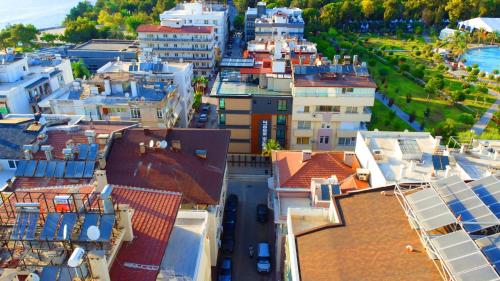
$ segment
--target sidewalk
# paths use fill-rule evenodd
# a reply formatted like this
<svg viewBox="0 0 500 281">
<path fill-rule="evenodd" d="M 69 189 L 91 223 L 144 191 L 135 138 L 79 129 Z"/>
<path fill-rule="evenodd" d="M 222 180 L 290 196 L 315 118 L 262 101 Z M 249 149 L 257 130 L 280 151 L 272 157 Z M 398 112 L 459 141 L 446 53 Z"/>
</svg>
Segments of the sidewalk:
<svg viewBox="0 0 500 281">
<path fill-rule="evenodd" d="M 387 107 L 391 110 L 396 113 L 396 117 L 397 116 L 409 125 L 416 131 L 420 132 L 421 131 L 421 124 L 416 121 L 414 121 L 410 123 L 409 120 L 409 115 L 402 110 L 394 104 L 390 107 L 389 107 L 388 103 L 389 99 L 384 99 L 384 98 L 380 92 L 376 92 L 375 97 L 377 100 L 381 102 Z"/>
<path fill-rule="evenodd" d="M 481 135 L 487 126 L 489 122 L 492 118 L 494 113 L 499 110 L 500 104 L 500 94 L 490 89 L 489 88 L 489 93 L 495 96 L 496 96 L 496 101 L 491 106 L 481 117 L 474 125 L 472 129 L 478 136 Z"/>
</svg>

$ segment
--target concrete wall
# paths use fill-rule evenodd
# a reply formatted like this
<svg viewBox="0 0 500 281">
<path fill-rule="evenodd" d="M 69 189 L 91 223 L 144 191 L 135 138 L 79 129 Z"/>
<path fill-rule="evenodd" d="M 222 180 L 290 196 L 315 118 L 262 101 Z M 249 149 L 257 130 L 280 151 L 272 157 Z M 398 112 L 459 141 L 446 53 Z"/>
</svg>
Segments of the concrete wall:
<svg viewBox="0 0 500 281">
<path fill-rule="evenodd" d="M 355 151 L 357 157 L 362 167 L 370 170 L 370 187 L 377 187 L 386 186 L 387 182 L 384 176 L 372 154 L 368 146 L 365 142 L 365 140 L 358 131 L 357 136 Z"/>
</svg>

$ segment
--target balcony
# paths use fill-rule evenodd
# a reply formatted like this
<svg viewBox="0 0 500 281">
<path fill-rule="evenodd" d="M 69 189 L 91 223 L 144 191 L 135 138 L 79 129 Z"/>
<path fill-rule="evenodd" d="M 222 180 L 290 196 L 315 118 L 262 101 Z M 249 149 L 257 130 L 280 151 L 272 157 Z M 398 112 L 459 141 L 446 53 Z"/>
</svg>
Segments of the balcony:
<svg viewBox="0 0 500 281">
<path fill-rule="evenodd" d="M 190 61 L 197 60 L 206 61 L 210 61 L 214 59 L 213 57 L 196 57 L 190 56 L 192 57 L 180 56 L 159 56 L 164 59 L 177 60 L 181 59 Z M 195 68 L 197 67 L 195 66 L 194 66 Z"/>
<path fill-rule="evenodd" d="M 293 119 L 306 121 L 325 122 L 369 122 L 371 118 L 371 113 L 340 113 L 318 112 L 314 112 L 310 113 L 296 113 L 296 117 Z M 331 116 L 323 118 L 325 114 L 329 115 Z"/>
<path fill-rule="evenodd" d="M 214 38 L 192 38 L 194 37 L 188 38 L 173 38 L 155 37 L 139 37 L 137 38 L 141 41 L 152 41 L 171 42 L 213 42 L 214 40 Z"/>
<path fill-rule="evenodd" d="M 293 131 L 293 137 L 313 137 L 314 133 L 313 134 L 313 129 L 309 128 L 310 129 L 302 128 L 295 128 Z"/>
<path fill-rule="evenodd" d="M 190 51 L 188 52 L 195 51 L 210 51 L 214 49 L 212 48 L 191 48 L 173 47 L 153 47 L 153 50 L 157 50 L 174 51 Z"/>
</svg>

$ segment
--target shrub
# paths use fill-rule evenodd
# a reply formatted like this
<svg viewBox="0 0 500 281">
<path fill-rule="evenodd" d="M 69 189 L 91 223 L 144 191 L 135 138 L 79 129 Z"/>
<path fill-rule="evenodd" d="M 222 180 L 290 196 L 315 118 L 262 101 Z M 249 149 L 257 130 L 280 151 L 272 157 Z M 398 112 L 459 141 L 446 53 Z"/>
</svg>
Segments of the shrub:
<svg viewBox="0 0 500 281">
<path fill-rule="evenodd" d="M 407 58 L 406 60 L 406 57 L 401 57 L 398 59 L 402 62 L 406 62 Z"/>
<path fill-rule="evenodd" d="M 474 75 L 478 75 L 480 71 L 478 71 L 480 70 L 476 68 L 474 69 L 470 72 Z"/>
<path fill-rule="evenodd" d="M 424 116 L 427 117 L 431 116 L 430 115 L 430 109 L 431 108 L 427 107 L 424 112 Z"/>
<path fill-rule="evenodd" d="M 495 69 L 494 71 L 493 69 L 493 74 L 499 74 L 499 70 Z"/>
<path fill-rule="evenodd" d="M 415 53 L 416 56 L 420 56 L 421 54 L 421 53 L 418 49 Z"/>
<path fill-rule="evenodd" d="M 410 68 L 408 64 L 401 64 L 400 67 L 401 70 L 404 71 L 409 71 Z"/>
<path fill-rule="evenodd" d="M 454 91 L 450 93 L 450 95 L 454 101 L 461 101 L 465 100 L 466 95 L 465 94 L 463 91 Z"/>
<path fill-rule="evenodd" d="M 465 82 L 463 83 L 462 84 L 462 89 L 465 89 L 470 88 L 470 84 L 466 82 Z"/>
<path fill-rule="evenodd" d="M 411 94 L 407 94 L 406 97 L 406 102 L 409 103 L 412 101 L 412 95 Z"/>
<path fill-rule="evenodd" d="M 486 73 L 482 71 L 479 73 L 479 77 L 485 77 L 486 75 Z"/>
<path fill-rule="evenodd" d="M 478 68 L 478 64 L 475 63 L 471 66 L 474 68 Z"/>
<path fill-rule="evenodd" d="M 392 107 L 392 106 L 394 103 L 394 99 L 392 98 L 390 98 L 388 102 L 388 106 L 391 107 Z"/>
<path fill-rule="evenodd" d="M 466 69 L 467 72 L 469 72 L 473 69 L 472 68 L 471 66 L 467 66 Z"/>
<path fill-rule="evenodd" d="M 463 113 L 458 116 L 458 121 L 462 123 L 470 125 L 474 124 L 475 120 L 474 116 L 472 114 L 464 113 Z"/>
<path fill-rule="evenodd" d="M 421 64 L 417 64 L 416 69 L 418 69 L 424 71 L 425 69 L 425 65 Z"/>
<path fill-rule="evenodd" d="M 424 76 L 424 71 L 420 69 L 415 69 L 410 73 L 417 78 L 418 78 L 422 79 Z"/>
<path fill-rule="evenodd" d="M 495 76 L 494 74 L 489 74 L 488 77 L 488 79 L 493 80 L 494 80 Z"/>
<path fill-rule="evenodd" d="M 374 59 L 370 59 L 368 62 L 368 65 L 372 67 L 376 65 L 376 61 Z"/>
</svg>

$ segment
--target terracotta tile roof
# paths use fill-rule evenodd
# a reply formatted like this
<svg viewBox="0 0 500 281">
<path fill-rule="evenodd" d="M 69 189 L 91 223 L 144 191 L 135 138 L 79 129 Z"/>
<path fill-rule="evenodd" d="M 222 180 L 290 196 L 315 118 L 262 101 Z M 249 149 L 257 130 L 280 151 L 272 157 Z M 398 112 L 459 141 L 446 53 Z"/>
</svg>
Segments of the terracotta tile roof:
<svg viewBox="0 0 500 281">
<path fill-rule="evenodd" d="M 273 166 L 278 169 L 279 178 L 281 187 L 292 188 L 310 188 L 311 184 L 311 178 L 327 178 L 333 175 L 341 182 L 353 175 L 360 166 L 357 157 L 351 168 L 343 162 L 344 152 L 313 152 L 310 160 L 302 162 L 302 151 L 277 151 L 273 153 Z M 342 189 L 353 189 L 354 187 L 347 180 Z M 369 183 L 363 183 L 355 178 L 356 185 L 364 188 Z"/>
<path fill-rule="evenodd" d="M 147 265 L 160 266 L 170 237 L 181 202 L 181 195 L 177 193 L 166 192 L 162 191 L 142 190 L 137 188 L 119 187 L 114 187 L 112 195 L 114 199 L 121 204 L 127 204 L 135 210 L 132 219 L 132 224 L 134 232 L 134 240 L 130 242 L 124 242 L 121 247 L 111 268 L 110 273 L 111 280 L 116 281 L 134 280 L 151 281 L 155 281 L 159 271 L 135 269 L 125 266 L 124 263 L 134 263 L 142 265 Z"/>
<path fill-rule="evenodd" d="M 341 182 L 340 185 L 341 190 L 346 191 L 354 190 L 359 189 L 366 189 L 370 187 L 369 183 L 367 181 L 363 181 L 356 178 L 356 175 L 352 175 L 348 177 Z"/>
<path fill-rule="evenodd" d="M 113 184 L 139 186 L 162 190 L 182 192 L 184 202 L 202 204 L 219 204 L 226 164 L 226 160 L 230 137 L 230 130 L 190 129 L 130 129 L 125 132 L 122 138 L 115 140 L 107 160 L 107 168 L 108 181 Z M 168 149 L 153 149 L 147 148 L 147 152 L 142 156 L 139 151 L 139 143 L 144 142 L 147 146 L 152 139 L 154 142 L 166 140 L 168 144 Z M 181 141 L 181 151 L 172 151 L 171 146 L 173 140 Z M 207 159 L 196 158 L 195 150 L 207 150 Z"/>
<path fill-rule="evenodd" d="M 137 32 L 142 32 L 165 33 L 201 33 L 208 34 L 213 32 L 213 27 L 211 26 L 183 26 L 179 28 L 170 27 L 158 25 L 141 25 L 137 28 Z"/>
<path fill-rule="evenodd" d="M 123 264 L 128 263 L 133 263 L 141 265 L 145 265 L 160 266 L 170 237 L 181 202 L 182 198 L 180 193 L 155 190 L 124 186 L 119 186 L 115 185 L 113 188 L 112 196 L 116 203 L 129 205 L 134 211 L 132 219 L 132 225 L 134 233 L 134 239 L 130 242 L 123 242 L 120 249 L 110 270 L 110 276 L 113 281 L 137 280 L 148 281 L 155 281 L 160 270 L 144 270 L 128 267 Z M 23 194 L 27 194 L 27 191 L 41 193 L 49 200 L 57 195 L 77 192 L 81 194 L 91 194 L 94 189 L 94 185 L 84 185 L 82 186 L 61 186 L 41 188 L 25 189 L 21 191 L 16 191 L 17 198 L 23 198 Z"/>
<path fill-rule="evenodd" d="M 382 196 L 379 189 L 336 197 L 336 204 L 340 211 L 345 225 L 332 225 L 296 235 L 296 245 L 301 281 L 357 280 L 369 281 L 374 280 L 394 281 L 398 280 L 441 280 L 440 275 L 433 262 L 428 256 L 415 231 L 411 229 L 408 221 L 397 199 L 393 196 Z M 406 246 L 410 245 L 418 251 L 407 252 Z"/>
</svg>

